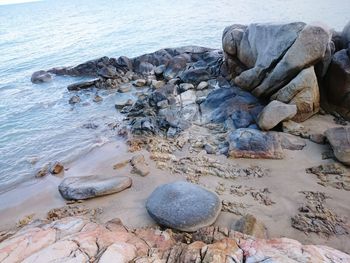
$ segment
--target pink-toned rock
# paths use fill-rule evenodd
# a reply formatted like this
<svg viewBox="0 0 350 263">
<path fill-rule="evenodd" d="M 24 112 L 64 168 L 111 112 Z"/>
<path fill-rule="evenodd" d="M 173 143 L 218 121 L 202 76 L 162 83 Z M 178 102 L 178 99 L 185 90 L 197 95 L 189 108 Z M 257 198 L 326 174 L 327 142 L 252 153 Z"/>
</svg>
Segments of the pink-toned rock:
<svg viewBox="0 0 350 263">
<path fill-rule="evenodd" d="M 100 259 L 99 263 L 103 263 L 116 262 L 125 263 L 129 262 L 135 258 L 136 256 L 136 250 L 135 246 L 132 245 L 127 243 L 115 243 L 111 245 L 110 245 L 104 253 Z"/>
</svg>

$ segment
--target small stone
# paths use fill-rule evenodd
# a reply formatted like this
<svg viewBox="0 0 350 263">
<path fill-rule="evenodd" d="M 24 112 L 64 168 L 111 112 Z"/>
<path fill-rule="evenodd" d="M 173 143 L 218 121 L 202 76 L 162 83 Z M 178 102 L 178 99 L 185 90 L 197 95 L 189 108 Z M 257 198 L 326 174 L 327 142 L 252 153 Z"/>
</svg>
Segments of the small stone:
<svg viewBox="0 0 350 263">
<path fill-rule="evenodd" d="M 74 83 L 68 86 L 67 89 L 70 91 L 75 91 L 83 89 L 86 89 L 90 88 L 98 83 L 99 79 L 95 79 L 90 81 L 85 81 Z"/>
<path fill-rule="evenodd" d="M 203 81 L 199 83 L 196 89 L 198 90 L 202 90 L 208 88 L 209 84 L 207 83 L 209 82 Z"/>
<path fill-rule="evenodd" d="M 326 138 L 324 134 L 321 134 L 317 133 L 315 134 L 311 134 L 309 137 L 310 140 L 315 143 L 320 144 L 325 144 L 326 140 Z"/>
<path fill-rule="evenodd" d="M 161 109 L 167 108 L 169 105 L 168 100 L 163 100 L 157 103 L 157 107 Z"/>
<path fill-rule="evenodd" d="M 208 155 L 209 154 L 215 154 L 216 152 L 216 151 L 215 147 L 210 144 L 205 144 L 204 148 Z"/>
<path fill-rule="evenodd" d="M 172 127 L 170 127 L 167 132 L 167 137 L 170 138 L 175 138 L 176 134 L 177 136 L 178 130 L 176 128 Z"/>
<path fill-rule="evenodd" d="M 260 239 L 265 239 L 267 238 L 267 234 L 265 225 L 260 221 L 256 219 L 257 218 L 250 214 L 248 214 L 242 217 L 237 221 L 232 223 L 231 229 L 242 233 L 248 235 L 253 236 Z"/>
<path fill-rule="evenodd" d="M 87 199 L 110 194 L 119 192 L 131 186 L 132 182 L 130 177 L 119 176 L 115 176 L 109 177 L 97 175 L 89 175 L 91 176 L 69 177 L 64 179 L 58 187 L 59 191 L 63 198 L 67 200 L 80 200 Z"/>
<path fill-rule="evenodd" d="M 89 129 L 97 129 L 98 127 L 99 126 L 93 123 L 88 123 L 83 125 L 82 124 L 82 128 Z"/>
<path fill-rule="evenodd" d="M 59 162 L 55 162 L 50 168 L 50 173 L 53 174 L 58 174 L 62 172 L 64 168 L 64 166 Z"/>
<path fill-rule="evenodd" d="M 72 96 L 69 100 L 69 104 L 73 104 L 71 105 L 76 104 L 80 102 L 81 102 L 81 98 L 77 95 Z"/>
<path fill-rule="evenodd" d="M 93 97 L 93 101 L 97 103 L 102 101 L 104 99 L 102 97 L 96 94 L 94 98 Z"/>
<path fill-rule="evenodd" d="M 155 75 L 160 76 L 162 75 L 166 68 L 165 65 L 161 65 L 157 67 L 156 67 L 154 71 Z"/>
<path fill-rule="evenodd" d="M 141 87 L 145 86 L 147 81 L 144 79 L 138 79 L 134 81 L 133 85 L 137 87 Z"/>
<path fill-rule="evenodd" d="M 300 138 L 300 137 L 290 134 L 286 133 L 279 133 L 279 136 L 281 141 L 281 145 L 283 149 L 294 150 L 302 150 L 306 145 L 306 144 L 305 140 Z"/>
<path fill-rule="evenodd" d="M 193 89 L 194 89 L 194 85 L 190 83 L 181 83 L 179 86 L 180 90 L 180 94 L 181 93 L 188 90 Z"/>
<path fill-rule="evenodd" d="M 302 135 L 307 134 L 307 132 L 304 126 L 300 124 L 290 120 L 282 123 L 282 128 L 283 132 L 291 134 L 298 136 Z"/>
<path fill-rule="evenodd" d="M 150 172 L 150 170 L 147 163 L 146 162 L 144 156 L 141 154 L 133 157 L 132 158 L 130 161 L 130 162 L 132 166 L 133 167 L 132 172 L 138 174 L 142 176 L 147 176 Z"/>
<path fill-rule="evenodd" d="M 348 127 L 335 127 L 337 128 L 332 128 L 327 130 L 325 134 L 333 150 L 335 157 L 341 162 L 347 165 L 350 165 L 350 128 Z"/>
<path fill-rule="evenodd" d="M 50 166 L 46 165 L 45 166 L 38 170 L 36 173 L 35 177 L 38 178 L 43 177 L 47 175 L 49 171 L 49 167 Z"/>
<path fill-rule="evenodd" d="M 146 204 L 146 208 L 151 217 L 160 225 L 176 229 L 182 231 L 194 232 L 204 226 L 208 226 L 214 223 L 221 210 L 222 205 L 220 199 L 217 194 L 195 184 L 180 181 L 177 182 L 166 184 L 157 187 L 148 199 Z"/>
<path fill-rule="evenodd" d="M 126 106 L 130 106 L 133 105 L 133 100 L 128 98 L 127 99 L 121 100 L 115 103 L 115 108 L 119 110 L 120 110 Z"/>
<path fill-rule="evenodd" d="M 176 85 L 179 84 L 180 80 L 179 78 L 172 78 L 174 79 L 170 79 L 168 82 L 168 84 L 172 85 Z"/>
<path fill-rule="evenodd" d="M 165 86 L 165 82 L 163 81 L 152 80 L 151 85 L 153 88 L 158 89 L 159 89 Z"/>
<path fill-rule="evenodd" d="M 118 90 L 118 92 L 123 93 L 130 92 L 132 89 L 132 84 L 128 83 L 121 85 Z"/>
<path fill-rule="evenodd" d="M 52 75 L 49 73 L 43 70 L 39 70 L 41 71 L 34 72 L 31 77 L 31 82 L 35 84 L 41 83 L 48 82 L 52 80 Z"/>
</svg>

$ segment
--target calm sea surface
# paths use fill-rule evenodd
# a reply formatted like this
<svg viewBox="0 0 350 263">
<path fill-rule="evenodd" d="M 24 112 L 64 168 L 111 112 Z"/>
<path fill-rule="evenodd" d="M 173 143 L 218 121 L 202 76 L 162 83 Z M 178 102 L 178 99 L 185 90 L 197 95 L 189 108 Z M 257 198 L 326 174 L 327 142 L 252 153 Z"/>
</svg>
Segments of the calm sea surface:
<svg viewBox="0 0 350 263">
<path fill-rule="evenodd" d="M 118 0 L 52 0 L 8 5 L 9 1 L 0 0 L 0 192 L 5 191 L 21 182 L 31 183 L 34 175 L 34 171 L 48 162 L 55 160 L 67 162 L 88 151 L 113 139 L 115 135 L 108 126 L 121 118 L 113 107 L 115 101 L 119 99 L 116 94 L 100 93 L 104 98 L 103 104 L 97 104 L 92 101 L 95 92 L 87 92 L 83 96 L 83 104 L 73 107 L 67 103 L 71 95 L 66 89 L 67 85 L 80 79 L 56 77 L 53 82 L 41 85 L 30 84 L 30 76 L 34 71 L 59 66 L 72 65 L 105 55 L 116 57 L 122 55 L 135 56 L 162 48 L 196 44 L 216 48 L 221 48 L 221 35 L 225 26 L 235 23 L 268 22 L 283 22 L 301 20 L 307 22 L 322 22 L 340 31 L 350 17 L 350 0 L 344 0 L 210 0 L 173 0 L 138 0 L 134 1 Z M 89 123 L 97 124 L 97 129 L 87 129 L 82 126 Z"/>
</svg>

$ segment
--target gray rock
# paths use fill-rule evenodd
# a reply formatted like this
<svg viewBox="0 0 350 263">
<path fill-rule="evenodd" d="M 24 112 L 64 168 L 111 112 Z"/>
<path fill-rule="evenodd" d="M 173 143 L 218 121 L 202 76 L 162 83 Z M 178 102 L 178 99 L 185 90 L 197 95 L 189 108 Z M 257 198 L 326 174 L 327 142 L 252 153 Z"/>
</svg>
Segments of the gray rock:
<svg viewBox="0 0 350 263">
<path fill-rule="evenodd" d="M 103 101 L 103 98 L 97 94 L 96 94 L 93 99 L 93 101 L 97 103 Z"/>
<path fill-rule="evenodd" d="M 107 78 L 114 78 L 117 74 L 116 68 L 113 66 L 110 65 L 106 66 L 98 70 L 97 74 L 102 77 Z"/>
<path fill-rule="evenodd" d="M 93 79 L 95 80 L 87 81 L 86 81 L 74 83 L 68 86 L 67 89 L 70 91 L 75 91 L 83 89 L 91 88 L 92 86 L 96 85 L 96 84 L 99 79 Z"/>
<path fill-rule="evenodd" d="M 97 175 L 89 175 L 91 176 L 71 177 L 65 178 L 58 187 L 58 189 L 63 198 L 70 200 L 78 200 L 87 199 L 110 194 L 119 192 L 131 186 L 132 182 L 131 177 L 125 177 L 117 176 L 109 177 Z"/>
<path fill-rule="evenodd" d="M 198 90 L 202 90 L 208 88 L 209 84 L 207 83 L 209 82 L 203 81 L 199 83 L 196 88 Z"/>
<path fill-rule="evenodd" d="M 81 98 L 77 95 L 72 96 L 69 100 L 69 104 L 76 104 L 80 102 L 81 100 Z"/>
<path fill-rule="evenodd" d="M 217 194 L 197 185 L 186 182 L 176 182 L 173 183 L 162 185 L 155 189 L 155 190 L 148 199 L 146 204 L 146 208 L 151 217 L 160 225 L 183 231 L 193 232 L 204 226 L 208 226 L 214 223 L 221 210 L 221 202 Z"/>
<path fill-rule="evenodd" d="M 134 81 L 133 85 L 137 87 L 141 87 L 145 86 L 147 81 L 144 79 L 138 79 Z"/>
<path fill-rule="evenodd" d="M 341 162 L 347 165 L 350 165 L 350 127 L 335 127 L 337 128 L 332 128 L 327 130 L 325 134 L 333 150 L 335 157 Z"/>
<path fill-rule="evenodd" d="M 260 239 L 266 239 L 267 237 L 267 231 L 265 225 L 255 217 L 251 214 L 247 214 L 242 217 L 238 220 L 234 222 L 230 228 L 234 230 L 242 233 L 248 235 L 253 236 Z"/>
<path fill-rule="evenodd" d="M 34 72 L 31 77 L 31 82 L 36 84 L 41 83 L 48 82 L 52 80 L 52 75 L 49 73 L 43 70 L 39 70 L 41 71 Z"/>
<path fill-rule="evenodd" d="M 305 140 L 297 136 L 291 134 L 285 133 L 278 133 L 279 137 L 281 141 L 281 145 L 283 149 L 294 150 L 302 150 L 306 145 L 306 144 Z"/>
<path fill-rule="evenodd" d="M 194 90 L 192 89 L 184 92 L 177 96 L 177 99 L 182 106 L 184 106 L 195 103 L 196 101 L 196 94 Z"/>
<path fill-rule="evenodd" d="M 129 98 L 124 98 L 126 99 L 121 99 L 116 102 L 115 104 L 115 108 L 119 110 L 126 106 L 130 106 L 133 105 L 134 101 L 133 100 Z"/>
<path fill-rule="evenodd" d="M 303 70 L 291 81 L 285 86 L 278 91 L 278 92 L 271 96 L 271 99 L 280 101 L 289 104 L 293 104 L 297 106 L 297 114 L 293 117 L 293 121 L 300 122 L 304 121 L 319 111 L 320 107 L 320 96 L 318 83 L 316 75 L 313 67 L 309 67 Z"/>
<path fill-rule="evenodd" d="M 258 124 L 261 129 L 264 130 L 269 130 L 273 128 L 278 124 L 283 121 L 288 120 L 292 118 L 296 115 L 297 111 L 297 109 L 296 105 L 292 105 L 286 104 L 276 100 L 274 100 L 269 103 L 263 110 L 259 116 L 258 120 Z"/>
<path fill-rule="evenodd" d="M 133 156 L 130 161 L 132 168 L 133 166 L 132 172 L 138 174 L 142 176 L 145 176 L 149 174 L 150 172 L 149 166 L 148 165 L 145 160 L 144 156 L 142 154 L 138 154 L 140 155 Z"/>
<path fill-rule="evenodd" d="M 342 36 L 343 44 L 345 48 L 349 48 L 350 42 L 350 21 L 349 21 L 344 28 L 341 35 Z"/>
<path fill-rule="evenodd" d="M 165 65 L 161 65 L 157 67 L 156 67 L 154 71 L 157 76 L 161 76 L 165 70 L 166 69 Z"/>
<path fill-rule="evenodd" d="M 163 81 L 152 80 L 151 85 L 153 88 L 157 89 L 161 88 L 165 86 L 165 82 Z"/>
<path fill-rule="evenodd" d="M 192 89 L 194 89 L 194 85 L 190 83 L 182 83 L 179 85 L 180 91 L 181 92 L 182 92 Z"/>
<path fill-rule="evenodd" d="M 283 159 L 283 152 L 280 141 L 277 135 L 273 132 L 262 132 L 258 130 L 254 129 L 245 128 L 241 128 L 234 131 L 229 134 L 228 138 L 229 146 L 229 150 L 228 155 L 234 158 L 244 158 L 267 159 Z"/>
<path fill-rule="evenodd" d="M 118 92 L 123 93 L 130 92 L 132 89 L 132 85 L 131 83 L 127 83 L 122 85 L 121 85 L 118 90 Z"/>
</svg>

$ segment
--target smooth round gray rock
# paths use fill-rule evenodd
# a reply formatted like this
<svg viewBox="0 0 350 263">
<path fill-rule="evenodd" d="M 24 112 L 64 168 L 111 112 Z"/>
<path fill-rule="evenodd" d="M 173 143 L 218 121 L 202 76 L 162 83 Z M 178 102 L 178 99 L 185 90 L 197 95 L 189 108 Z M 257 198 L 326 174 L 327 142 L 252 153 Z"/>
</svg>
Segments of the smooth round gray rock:
<svg viewBox="0 0 350 263">
<path fill-rule="evenodd" d="M 162 185 L 155 189 L 147 201 L 146 208 L 151 217 L 160 225 L 183 231 L 192 232 L 197 230 L 203 227 L 208 226 L 214 223 L 221 210 L 222 205 L 220 199 L 217 194 L 197 185 L 186 182 L 181 181 Z"/>
<path fill-rule="evenodd" d="M 130 187 L 132 184 L 132 179 L 129 177 L 121 176 L 117 176 L 109 177 L 97 175 L 89 175 L 91 176 L 71 177 L 65 178 L 58 187 L 58 189 L 63 198 L 70 200 L 78 200 L 87 199 L 119 192 L 125 189 Z"/>
</svg>

